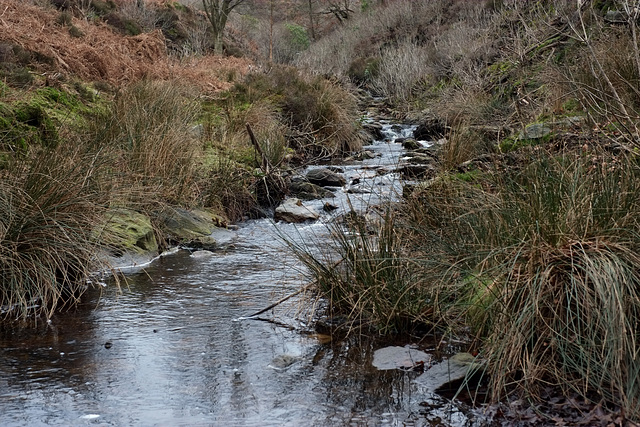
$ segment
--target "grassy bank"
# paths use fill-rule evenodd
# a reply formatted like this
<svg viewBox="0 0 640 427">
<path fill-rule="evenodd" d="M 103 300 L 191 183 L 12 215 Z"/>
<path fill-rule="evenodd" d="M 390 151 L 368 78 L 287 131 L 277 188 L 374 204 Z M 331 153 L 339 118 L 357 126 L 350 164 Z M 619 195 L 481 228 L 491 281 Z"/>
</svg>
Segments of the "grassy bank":
<svg viewBox="0 0 640 427">
<path fill-rule="evenodd" d="M 400 205 L 389 207 L 376 235 L 367 234 L 368 223 L 337 227 L 333 256 L 326 260 L 298 247 L 300 258 L 309 266 L 322 294 L 331 301 L 330 314 L 350 318 L 349 325 L 367 326 L 367 331 L 379 334 L 417 332 L 427 327 L 433 332 L 465 336 L 487 362 L 485 375 L 493 402 L 512 395 L 534 400 L 550 387 L 619 409 L 630 419 L 638 421 L 638 296 L 640 239 L 637 84 L 640 73 L 634 13 L 627 2 L 593 2 L 578 10 L 573 2 L 395 2 L 359 18 L 358 22 L 311 47 L 299 64 L 335 72 L 387 97 L 398 116 L 424 123 L 441 123 L 447 141 L 438 151 L 438 176 L 414 186 Z M 327 53 L 330 46 L 337 46 L 340 52 Z"/>
<path fill-rule="evenodd" d="M 0 152 L 2 184 L 0 191 L 1 208 L 0 247 L 0 303 L 3 318 L 49 317 L 59 308 L 72 306 L 86 288 L 86 279 L 91 271 L 107 268 L 96 255 L 102 250 L 118 250 L 111 239 L 96 232 L 109 210 L 124 208 L 144 213 L 152 219 L 158 238 L 162 242 L 161 214 L 169 206 L 203 207 L 216 212 L 226 223 L 261 214 L 261 209 L 277 203 L 285 196 L 286 187 L 274 192 L 273 179 L 294 162 L 315 161 L 341 155 L 359 148 L 358 125 L 354 98 L 339 85 L 323 78 L 303 75 L 292 69 L 274 67 L 269 74 L 251 74 L 214 98 L 202 95 L 199 88 L 178 80 L 165 81 L 145 79 L 118 87 L 110 86 L 99 92 L 94 85 L 78 80 L 49 87 L 44 79 L 34 79 L 27 84 L 2 85 Z M 251 126 L 263 153 L 267 156 L 271 169 L 267 172 L 247 133 L 247 123 Z"/>
</svg>

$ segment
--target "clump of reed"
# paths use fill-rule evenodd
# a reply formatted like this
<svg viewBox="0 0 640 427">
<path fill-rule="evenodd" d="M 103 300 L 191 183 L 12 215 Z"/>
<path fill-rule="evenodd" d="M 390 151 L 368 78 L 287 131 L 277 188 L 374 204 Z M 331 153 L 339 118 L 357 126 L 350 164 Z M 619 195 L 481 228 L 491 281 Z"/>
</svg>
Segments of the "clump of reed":
<svg viewBox="0 0 640 427">
<path fill-rule="evenodd" d="M 32 154 L 32 158 L 19 160 L 4 172 L 0 184 L 0 315 L 4 318 L 50 317 L 55 310 L 73 305 L 86 288 L 86 278 L 98 266 L 95 254 L 99 245 L 94 240 L 91 233 L 106 203 L 107 193 L 99 184 L 102 180 L 99 157 L 79 150 L 72 150 L 68 148 L 48 149 Z"/>
<path fill-rule="evenodd" d="M 142 80 L 120 89 L 110 107 L 102 114 L 97 115 L 91 133 L 96 149 L 109 150 L 112 154 L 123 179 L 130 188 L 133 184 L 146 192 L 149 199 L 153 194 L 165 201 L 177 203 L 193 200 L 194 181 L 202 146 L 198 131 L 194 126 L 200 113 L 200 108 L 194 96 L 189 93 L 189 88 L 176 82 Z"/>
<path fill-rule="evenodd" d="M 537 155 L 526 160 L 531 163 L 516 170 L 486 178 L 485 186 L 477 182 L 452 181 L 423 191 L 414 198 L 412 207 L 415 238 L 428 243 L 420 248 L 423 256 L 449 263 L 448 267 L 429 272 L 448 279 L 436 282 L 455 291 L 448 294 L 457 296 L 448 302 L 450 309 L 474 326 L 483 350 L 493 397 L 497 399 L 515 389 L 536 397 L 542 386 L 551 384 L 585 396 L 594 390 L 607 401 L 620 404 L 630 416 L 637 417 L 638 399 L 637 383 L 640 372 L 637 343 L 640 308 L 639 290 L 640 210 L 640 170 L 636 158 L 614 157 L 603 153 L 585 154 Z"/>
<path fill-rule="evenodd" d="M 327 298 L 332 316 L 345 317 L 349 319 L 348 325 L 367 328 L 381 334 L 404 333 L 414 327 L 429 323 L 433 317 L 430 290 L 425 284 L 414 264 L 420 262 L 405 253 L 395 216 L 390 207 L 384 214 L 364 215 L 352 209 L 345 216 L 343 221 L 335 222 L 331 228 L 332 244 L 320 253 L 307 244 L 297 244 L 287 239 L 295 253 L 308 269 L 320 294 Z"/>
</svg>

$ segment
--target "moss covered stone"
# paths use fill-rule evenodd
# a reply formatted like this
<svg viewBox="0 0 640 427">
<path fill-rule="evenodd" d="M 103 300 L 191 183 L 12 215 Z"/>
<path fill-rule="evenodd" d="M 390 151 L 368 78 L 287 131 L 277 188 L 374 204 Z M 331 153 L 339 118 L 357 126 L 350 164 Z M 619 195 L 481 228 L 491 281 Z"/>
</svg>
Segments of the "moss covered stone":
<svg viewBox="0 0 640 427">
<path fill-rule="evenodd" d="M 141 254 L 152 253 L 157 254 L 158 250 L 158 245 L 150 218 L 143 214 L 127 209 L 120 208 L 110 210 L 106 217 L 105 223 L 95 231 L 97 239 L 108 246 L 114 254 L 120 256 L 126 253 L 132 253 Z"/>
<path fill-rule="evenodd" d="M 169 240 L 173 243 L 178 244 L 184 244 L 191 247 L 199 248 L 212 249 L 216 247 L 216 242 L 212 235 L 213 232 L 222 221 L 218 216 L 211 212 L 204 210 L 189 210 L 175 207 L 167 210 L 159 215 L 159 219 L 164 232 L 168 235 Z"/>
</svg>

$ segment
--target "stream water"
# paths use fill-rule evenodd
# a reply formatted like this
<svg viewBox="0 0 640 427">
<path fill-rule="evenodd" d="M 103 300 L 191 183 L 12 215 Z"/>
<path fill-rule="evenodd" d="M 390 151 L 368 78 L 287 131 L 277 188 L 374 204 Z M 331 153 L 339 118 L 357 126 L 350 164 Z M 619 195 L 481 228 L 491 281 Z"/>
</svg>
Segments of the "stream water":
<svg viewBox="0 0 640 427">
<path fill-rule="evenodd" d="M 111 286 L 89 290 L 78 308 L 55 315 L 50 322 L 22 329 L 12 325 L 0 328 L 0 426 L 74 425 L 253 426 L 428 425 L 474 425 L 474 416 L 464 406 L 423 390 L 413 380 L 417 374 L 398 370 L 378 371 L 370 363 L 378 343 L 365 340 L 337 340 L 311 331 L 301 310 L 301 301 L 294 298 L 264 314 L 272 322 L 242 318 L 295 291 L 306 282 L 302 269 L 279 236 L 279 232 L 312 245 L 326 243 L 327 224 L 341 209 L 314 222 L 298 225 L 275 223 L 267 219 L 245 222 L 216 253 L 177 251 L 162 256 L 142 270 L 129 273 L 120 294 Z M 403 150 L 394 139 L 411 134 L 412 127 L 384 124 L 385 139 L 366 148 L 379 156 L 341 167 L 352 194 L 340 190 L 332 203 L 345 208 L 348 198 L 358 210 L 393 197 L 401 188 L 399 176 L 393 171 Z M 326 200 L 308 203 L 319 209 Z"/>
</svg>

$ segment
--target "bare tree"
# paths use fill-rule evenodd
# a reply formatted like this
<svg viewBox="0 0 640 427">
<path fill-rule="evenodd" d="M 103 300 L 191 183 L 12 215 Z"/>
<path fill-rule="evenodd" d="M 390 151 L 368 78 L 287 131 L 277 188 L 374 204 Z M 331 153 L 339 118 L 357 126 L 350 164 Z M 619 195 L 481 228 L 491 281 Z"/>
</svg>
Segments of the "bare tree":
<svg viewBox="0 0 640 427">
<path fill-rule="evenodd" d="M 204 10 L 211 26 L 214 40 L 214 52 L 217 54 L 221 54 L 223 49 L 223 37 L 224 29 L 226 25 L 228 17 L 232 10 L 241 4 L 245 2 L 245 0 L 202 0 Z"/>
<path fill-rule="evenodd" d="M 354 11 L 351 7 L 349 0 L 344 0 L 340 1 L 334 0 L 336 1 L 328 1 L 328 5 L 327 10 L 323 13 L 334 15 L 341 24 L 350 18 Z"/>
</svg>

